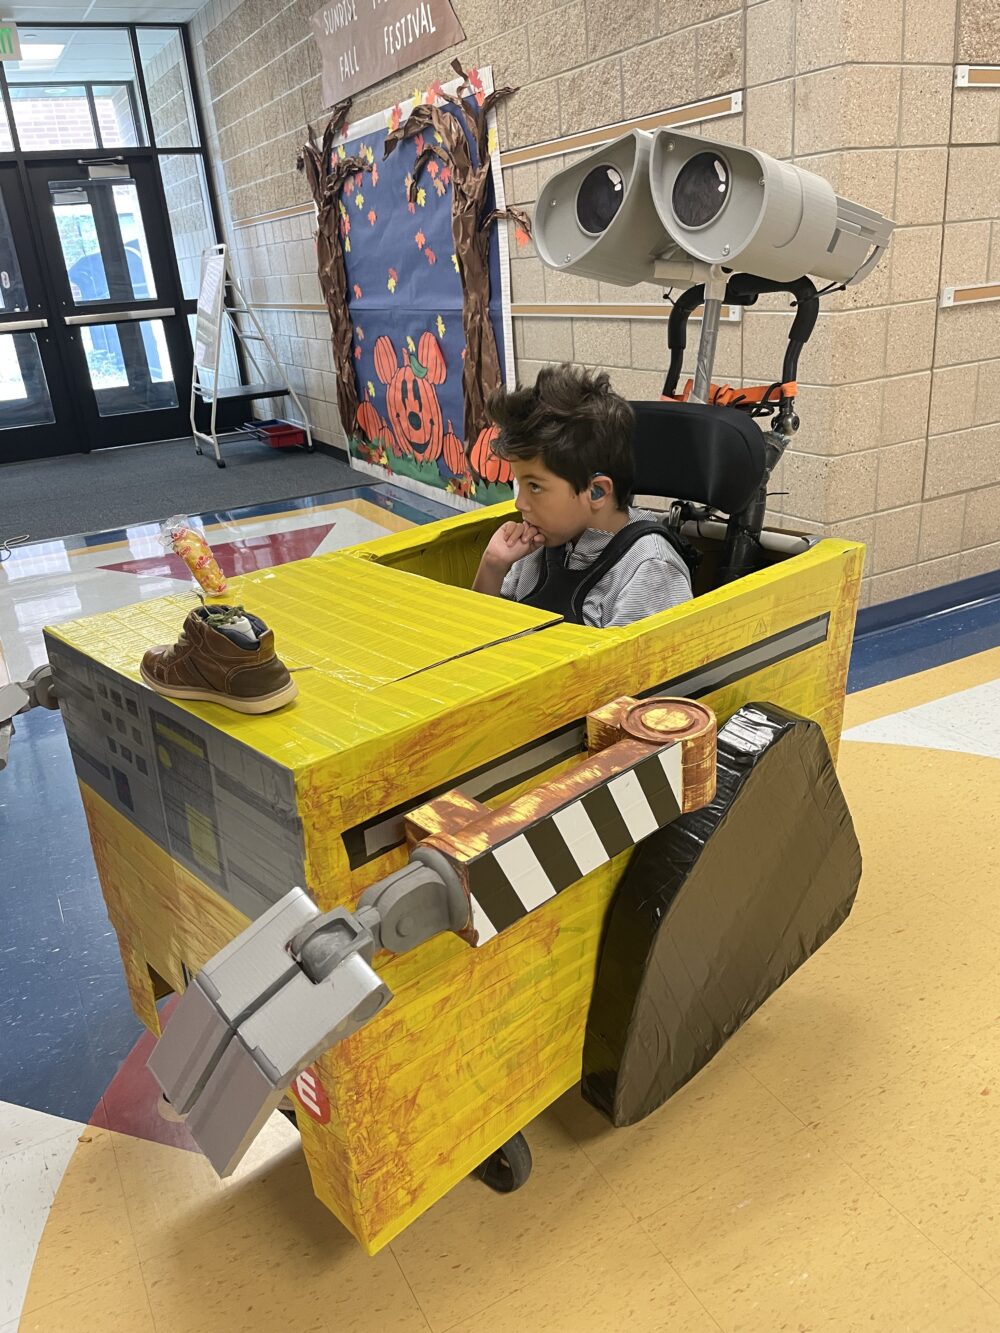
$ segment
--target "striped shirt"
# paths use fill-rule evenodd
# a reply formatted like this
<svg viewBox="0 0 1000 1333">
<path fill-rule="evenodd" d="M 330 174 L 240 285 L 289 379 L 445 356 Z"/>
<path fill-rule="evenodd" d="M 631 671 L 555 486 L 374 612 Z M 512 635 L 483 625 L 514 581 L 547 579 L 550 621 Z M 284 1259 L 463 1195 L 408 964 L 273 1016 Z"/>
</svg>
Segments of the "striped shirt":
<svg viewBox="0 0 1000 1333">
<path fill-rule="evenodd" d="M 666 537 L 650 534 L 640 538 L 590 591 L 582 604 L 584 623 L 599 628 L 622 626 L 672 607 L 693 597 L 688 567 Z M 501 595 L 516 601 L 531 594 L 542 576 L 544 549 L 530 553 L 514 564 L 503 580 Z M 568 549 L 566 567 L 575 570 L 590 567 L 615 534 L 589 527 Z M 662 515 L 629 507 L 628 523 L 662 520 Z"/>
</svg>

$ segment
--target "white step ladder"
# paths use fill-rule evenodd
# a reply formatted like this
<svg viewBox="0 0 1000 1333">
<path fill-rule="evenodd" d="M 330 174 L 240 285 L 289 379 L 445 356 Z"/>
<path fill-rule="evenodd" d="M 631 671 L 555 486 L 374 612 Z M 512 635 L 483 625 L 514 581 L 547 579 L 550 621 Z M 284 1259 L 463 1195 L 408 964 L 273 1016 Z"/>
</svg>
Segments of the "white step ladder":
<svg viewBox="0 0 1000 1333">
<path fill-rule="evenodd" d="M 201 258 L 201 278 L 196 317 L 194 364 L 190 405 L 190 423 L 197 453 L 202 454 L 202 443 L 211 444 L 218 468 L 226 466 L 221 454 L 216 426 L 219 401 L 241 401 L 249 403 L 257 399 L 290 397 L 301 419 L 295 423 L 304 429 L 308 451 L 314 448 L 311 427 L 299 398 L 285 377 L 271 342 L 229 268 L 226 245 L 222 243 L 205 249 Z M 222 331 L 227 322 L 260 382 L 223 389 L 219 388 L 219 365 Z M 199 405 L 208 405 L 209 419 L 207 432 L 199 428 L 196 412 Z M 269 381 L 260 363 L 270 360 L 278 375 Z M 258 343 L 265 354 L 258 360 L 250 346 Z M 245 317 L 254 331 L 240 325 Z"/>
</svg>

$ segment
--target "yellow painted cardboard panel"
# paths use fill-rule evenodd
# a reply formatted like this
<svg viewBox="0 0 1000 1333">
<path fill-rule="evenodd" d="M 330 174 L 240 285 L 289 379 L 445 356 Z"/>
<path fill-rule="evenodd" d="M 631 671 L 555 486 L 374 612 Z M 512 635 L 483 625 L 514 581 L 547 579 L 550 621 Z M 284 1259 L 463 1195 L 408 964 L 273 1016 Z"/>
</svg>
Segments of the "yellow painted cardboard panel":
<svg viewBox="0 0 1000 1333">
<path fill-rule="evenodd" d="M 248 919 L 177 862 L 82 782 L 80 788 L 102 889 L 110 917 L 118 935 L 130 991 L 137 1014 L 151 1031 L 160 1032 L 146 965 L 150 965 L 179 992 L 184 986 L 182 963 L 193 974 L 248 924 Z M 135 999 L 148 993 L 148 1001 L 140 1008 Z"/>
</svg>

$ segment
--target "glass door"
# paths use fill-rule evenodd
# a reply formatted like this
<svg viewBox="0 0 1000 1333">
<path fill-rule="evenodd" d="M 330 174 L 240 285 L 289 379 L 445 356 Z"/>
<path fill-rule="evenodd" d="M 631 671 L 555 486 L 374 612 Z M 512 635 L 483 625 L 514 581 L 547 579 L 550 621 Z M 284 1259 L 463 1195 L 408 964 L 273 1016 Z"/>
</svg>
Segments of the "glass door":
<svg viewBox="0 0 1000 1333">
<path fill-rule="evenodd" d="M 64 159 L 26 164 L 43 250 L 48 255 L 53 303 L 50 325 L 66 367 L 87 449 L 187 435 L 191 348 L 170 237 L 165 224 L 154 160 L 148 154 L 99 160 Z"/>
<path fill-rule="evenodd" d="M 73 451 L 76 425 L 61 364 L 50 327 L 49 308 L 35 254 L 21 181 L 15 164 L 0 165 L 0 463 Z"/>
</svg>

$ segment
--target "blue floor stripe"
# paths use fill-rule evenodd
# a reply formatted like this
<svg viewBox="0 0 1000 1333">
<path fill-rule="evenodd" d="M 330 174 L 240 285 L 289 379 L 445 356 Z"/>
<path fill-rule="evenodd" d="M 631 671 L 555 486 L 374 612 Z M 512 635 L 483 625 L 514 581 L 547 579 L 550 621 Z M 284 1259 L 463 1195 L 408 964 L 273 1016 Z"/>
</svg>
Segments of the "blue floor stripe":
<svg viewBox="0 0 1000 1333">
<path fill-rule="evenodd" d="M 6 770 L 0 777 L 0 844 L 3 848 L 3 887 L 0 902 L 0 1100 L 86 1122 L 108 1084 L 142 1030 L 129 1005 L 117 941 L 106 912 L 61 715 L 37 709 L 18 718 Z"/>
<path fill-rule="evenodd" d="M 1000 595 L 995 595 L 880 628 L 858 633 L 853 646 L 848 682 L 848 693 L 864 689 L 941 665 L 1000 646 Z M 892 614 L 892 607 L 884 609 L 887 616 Z"/>
</svg>

